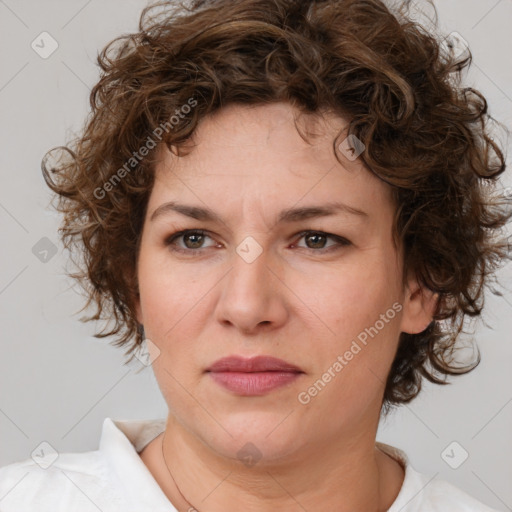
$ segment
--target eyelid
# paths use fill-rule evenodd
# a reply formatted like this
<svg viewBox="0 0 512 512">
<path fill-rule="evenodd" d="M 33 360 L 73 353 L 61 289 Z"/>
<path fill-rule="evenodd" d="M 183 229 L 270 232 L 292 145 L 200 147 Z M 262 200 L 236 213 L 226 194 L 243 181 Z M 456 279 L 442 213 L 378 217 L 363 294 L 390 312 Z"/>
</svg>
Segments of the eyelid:
<svg viewBox="0 0 512 512">
<path fill-rule="evenodd" d="M 176 232 L 169 236 L 165 240 L 165 245 L 173 245 L 175 240 L 180 238 L 183 236 L 193 234 L 204 236 L 207 236 L 213 240 L 208 231 L 201 229 L 185 229 Z M 181 252 L 194 253 L 192 252 L 198 253 L 207 248 L 191 249 L 184 249 L 180 247 L 173 249 Z"/>
<path fill-rule="evenodd" d="M 317 234 L 323 236 L 336 242 L 334 245 L 318 249 L 305 247 L 298 247 L 313 254 L 315 253 L 324 254 L 349 246 L 353 245 L 351 241 L 344 237 L 320 230 L 310 229 L 306 229 L 294 235 L 294 240 L 299 240 L 309 234 Z M 178 231 L 169 236 L 165 240 L 165 246 L 173 246 L 172 251 L 190 255 L 200 255 L 206 250 L 215 246 L 203 247 L 196 249 L 188 249 L 179 247 L 174 244 L 174 241 L 186 235 L 195 234 L 208 237 L 214 240 L 207 230 L 196 228 L 191 228 Z M 296 246 L 297 242 L 293 242 L 293 246 Z"/>
<path fill-rule="evenodd" d="M 312 234 L 318 234 L 326 237 L 336 241 L 338 246 L 338 247 L 343 246 L 348 246 L 353 244 L 349 240 L 344 237 L 327 232 L 321 230 L 307 229 L 309 230 L 304 230 L 294 236 L 301 240 L 305 235 Z M 330 248 L 334 248 L 337 246 L 331 246 L 331 247 L 320 249 L 313 249 L 305 247 L 305 249 L 315 252 L 323 252 L 321 251 L 327 252 Z"/>
</svg>

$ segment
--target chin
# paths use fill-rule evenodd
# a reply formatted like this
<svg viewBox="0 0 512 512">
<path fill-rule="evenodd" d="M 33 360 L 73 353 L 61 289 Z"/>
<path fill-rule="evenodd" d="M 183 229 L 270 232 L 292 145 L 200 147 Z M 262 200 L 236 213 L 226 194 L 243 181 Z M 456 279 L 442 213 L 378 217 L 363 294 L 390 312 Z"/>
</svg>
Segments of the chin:
<svg viewBox="0 0 512 512">
<path fill-rule="evenodd" d="M 299 434 L 303 434 L 303 430 L 296 422 L 296 418 L 285 418 L 290 411 L 283 412 L 253 411 L 251 412 L 238 412 L 223 416 L 218 416 L 217 419 L 222 426 L 214 430 L 210 428 L 203 432 L 196 430 L 197 434 L 215 451 L 225 457 L 239 460 L 247 465 L 246 461 L 252 460 L 254 464 L 274 463 L 292 456 L 301 445 Z"/>
</svg>

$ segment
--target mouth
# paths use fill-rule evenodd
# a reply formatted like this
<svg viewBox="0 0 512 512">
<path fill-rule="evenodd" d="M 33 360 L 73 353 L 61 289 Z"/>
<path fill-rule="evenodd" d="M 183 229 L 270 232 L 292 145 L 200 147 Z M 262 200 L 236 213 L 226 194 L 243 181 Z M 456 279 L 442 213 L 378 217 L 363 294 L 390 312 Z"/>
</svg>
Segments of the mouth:
<svg viewBox="0 0 512 512">
<path fill-rule="evenodd" d="M 240 356 L 228 356 L 218 360 L 209 367 L 206 371 L 213 372 L 241 372 L 245 373 L 258 372 L 269 372 L 273 371 L 280 372 L 303 372 L 299 367 L 281 359 L 269 356 L 258 356 L 250 358 L 244 358 Z"/>
<path fill-rule="evenodd" d="M 206 371 L 217 384 L 234 393 L 241 396 L 259 396 L 291 383 L 305 373 L 298 367 L 281 359 L 268 356 L 259 356 L 247 359 L 237 356 L 231 356 L 220 359 L 210 366 Z"/>
</svg>

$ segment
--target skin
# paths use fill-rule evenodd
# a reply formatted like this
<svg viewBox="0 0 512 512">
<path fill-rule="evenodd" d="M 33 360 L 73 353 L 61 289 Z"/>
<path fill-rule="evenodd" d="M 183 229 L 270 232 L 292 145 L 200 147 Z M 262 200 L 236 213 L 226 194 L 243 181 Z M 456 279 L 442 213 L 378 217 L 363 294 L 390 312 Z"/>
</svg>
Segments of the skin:
<svg viewBox="0 0 512 512">
<path fill-rule="evenodd" d="M 332 141 L 348 122 L 332 114 L 302 117 L 298 125 L 314 134 L 309 144 L 301 138 L 293 122 L 297 112 L 287 103 L 253 106 L 230 105 L 202 121 L 190 142 L 191 152 L 179 158 L 165 148 L 155 169 L 156 179 L 148 204 L 137 266 L 139 289 L 137 317 L 154 346 L 153 370 L 169 409 L 165 434 L 154 439 L 139 455 L 176 508 L 188 511 L 191 503 L 200 512 L 235 511 L 241 502 L 245 511 L 385 511 L 394 503 L 405 474 L 399 463 L 376 448 L 375 442 L 385 381 L 396 351 L 400 332 L 419 333 L 431 322 L 436 298 L 411 279 L 402 287 L 402 253 L 393 245 L 391 229 L 394 210 L 389 186 L 367 171 L 360 158 L 352 162 L 340 154 L 340 164 L 333 154 Z M 246 357 L 263 354 L 278 357 L 299 366 L 305 373 L 291 383 L 259 397 L 239 396 L 217 385 L 204 370 L 217 359 L 234 354 Z M 351 345 L 353 340 L 397 303 L 403 307 L 308 404 L 301 404 L 297 396 L 316 382 Z M 369 220 L 343 213 L 283 224 L 274 222 L 283 208 L 323 205 L 332 201 L 340 201 L 367 212 Z M 196 220 L 172 211 L 149 220 L 154 211 L 168 200 L 213 209 L 223 220 L 219 222 Z M 248 235 L 257 241 L 263 252 L 250 264 L 235 251 Z M 246 466 L 236 454 L 248 441 L 257 447 L 261 457 L 254 466 Z M 166 244 L 170 236 L 183 229 L 206 230 L 204 238 L 185 236 Z M 332 238 L 314 238 L 317 231 L 344 237 L 351 243 L 343 246 Z M 162 445 L 167 463 L 186 502 L 172 481 L 162 457 Z M 172 249 L 181 247 L 187 254 Z"/>
</svg>

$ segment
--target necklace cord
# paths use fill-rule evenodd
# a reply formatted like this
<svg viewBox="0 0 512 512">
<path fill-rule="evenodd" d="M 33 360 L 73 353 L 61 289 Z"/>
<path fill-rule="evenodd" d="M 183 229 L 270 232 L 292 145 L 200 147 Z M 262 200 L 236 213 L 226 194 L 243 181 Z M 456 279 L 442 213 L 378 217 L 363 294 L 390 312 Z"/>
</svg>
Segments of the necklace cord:
<svg viewBox="0 0 512 512">
<path fill-rule="evenodd" d="M 184 496 L 180 490 L 174 478 L 165 458 L 164 448 L 165 434 L 165 429 L 164 431 L 161 446 L 162 455 L 164 463 L 174 484 L 180 495 L 183 499 L 192 509 L 187 512 L 201 512 L 193 506 Z"/>
<path fill-rule="evenodd" d="M 164 431 L 161 445 L 162 457 L 165 465 L 171 478 L 182 499 L 193 509 L 186 512 L 201 512 L 197 508 L 192 505 L 185 497 L 179 488 L 174 478 L 165 458 L 164 448 L 165 434 L 165 429 Z M 378 500 L 380 504 L 382 498 L 381 496 L 380 475 L 379 473 L 378 486 Z M 378 447 L 376 448 L 383 452 Z"/>
</svg>

